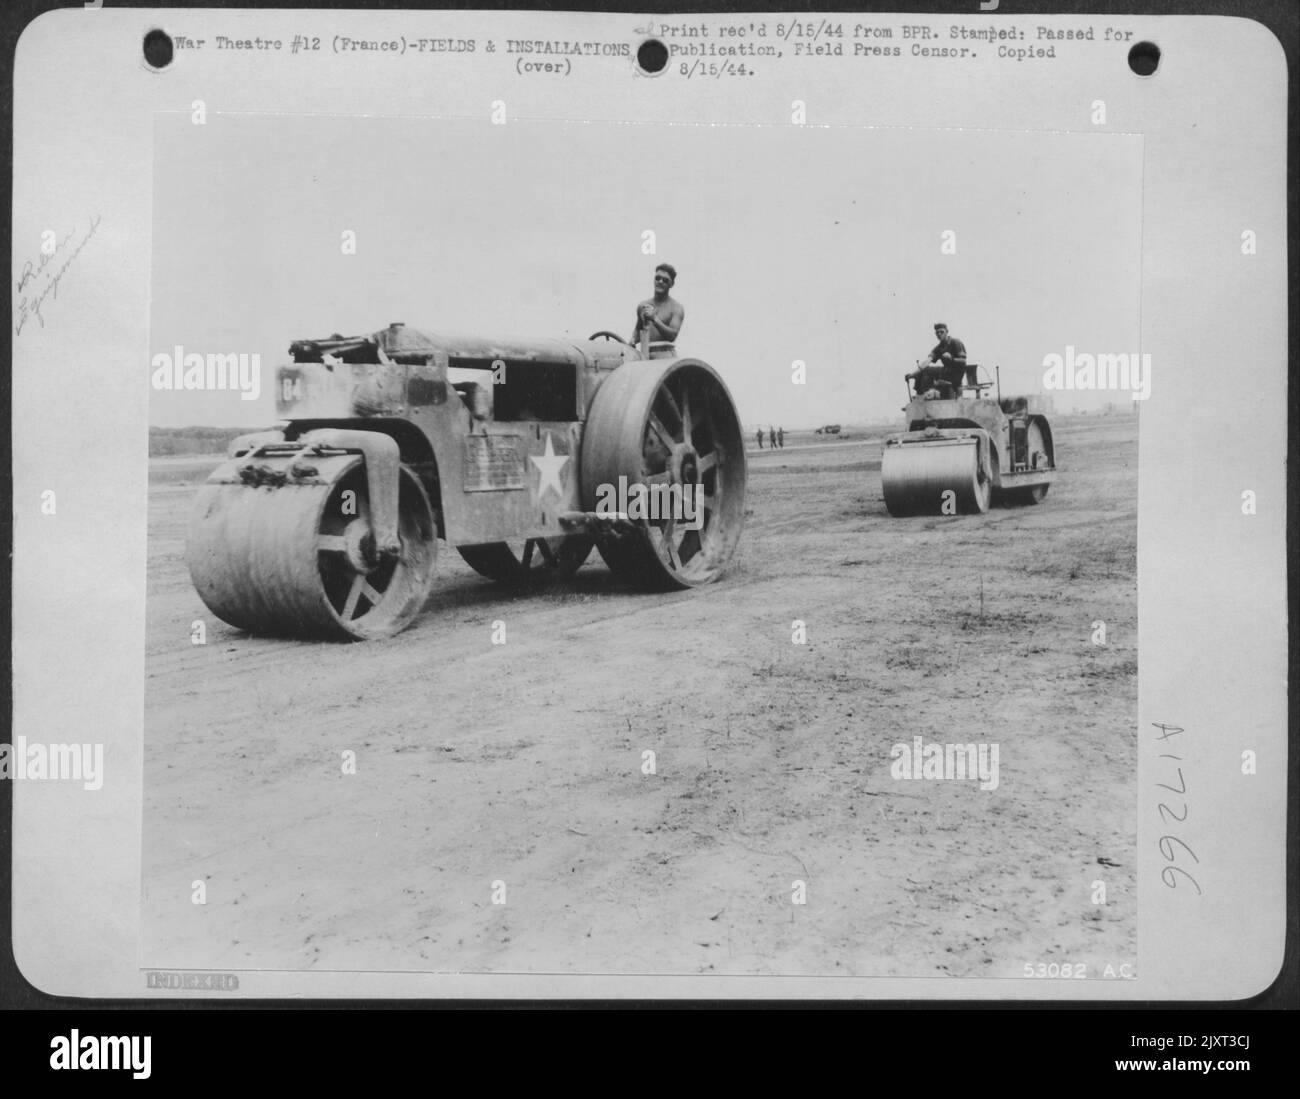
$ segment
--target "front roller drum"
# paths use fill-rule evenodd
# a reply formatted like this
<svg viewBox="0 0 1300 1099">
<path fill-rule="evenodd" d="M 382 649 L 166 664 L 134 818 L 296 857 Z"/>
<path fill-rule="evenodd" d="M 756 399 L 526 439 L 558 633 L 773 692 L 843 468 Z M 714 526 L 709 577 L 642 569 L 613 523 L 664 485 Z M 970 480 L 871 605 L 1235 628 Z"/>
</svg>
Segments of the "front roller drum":
<svg viewBox="0 0 1300 1099">
<path fill-rule="evenodd" d="M 740 424 L 730 394 L 716 371 L 698 359 L 684 359 L 626 362 L 604 381 L 594 397 L 583 437 L 581 473 L 584 507 L 592 511 L 620 485 L 659 505 L 645 515 L 628 514 L 635 528 L 631 532 L 602 534 L 596 544 L 611 570 L 647 588 L 688 588 L 710 583 L 723 574 L 738 544 L 745 513 L 746 463 Z"/>
<path fill-rule="evenodd" d="M 311 475 L 249 485 L 234 477 L 214 479 L 200 488 L 190 519 L 187 556 L 192 579 L 206 606 L 223 621 L 254 634 L 337 639 L 377 639 L 397 634 L 420 612 L 433 584 L 437 533 L 428 499 L 415 473 L 400 467 L 398 554 L 377 555 L 371 530 L 364 460 L 355 454 L 312 458 Z"/>
<path fill-rule="evenodd" d="M 982 514 L 988 511 L 992 486 L 981 467 L 977 439 L 967 438 L 956 440 L 938 440 L 921 443 L 886 445 L 882 458 L 882 487 L 887 510 L 895 517 L 924 514 Z"/>
</svg>

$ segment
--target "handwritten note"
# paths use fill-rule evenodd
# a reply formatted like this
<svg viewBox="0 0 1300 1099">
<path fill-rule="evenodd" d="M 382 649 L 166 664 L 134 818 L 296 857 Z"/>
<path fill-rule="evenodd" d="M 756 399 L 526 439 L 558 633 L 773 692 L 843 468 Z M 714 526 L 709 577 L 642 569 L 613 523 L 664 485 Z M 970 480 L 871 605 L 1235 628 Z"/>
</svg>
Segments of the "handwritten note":
<svg viewBox="0 0 1300 1099">
<path fill-rule="evenodd" d="M 41 327 L 45 327 L 45 318 L 42 312 L 48 299 L 57 301 L 61 282 L 80 252 L 95 233 L 101 220 L 101 215 L 97 213 L 90 216 L 87 229 L 75 228 L 53 243 L 53 247 L 47 252 L 43 247 L 39 258 L 24 263 L 15 286 L 19 297 L 15 312 L 16 319 L 15 332 L 19 336 L 34 316 Z"/>
<path fill-rule="evenodd" d="M 1185 800 L 1180 804 L 1172 797 L 1166 798 L 1173 806 L 1160 801 L 1158 808 L 1162 821 L 1162 826 L 1168 826 L 1171 819 L 1179 824 L 1186 822 L 1190 809 L 1187 797 L 1188 789 L 1181 765 L 1176 770 L 1179 786 L 1163 783 L 1155 784 Z M 1161 836 L 1158 843 L 1161 854 L 1171 865 L 1179 855 L 1172 845 L 1177 844 L 1199 865 L 1200 859 L 1187 843 L 1171 832 Z M 1174 875 L 1181 874 L 1189 880 L 1199 896 L 1204 892 L 1195 877 L 1184 867 L 1170 865 L 1164 867 L 1161 872 L 1162 881 L 1168 888 L 1177 888 L 1178 880 Z M 1155 739 L 1163 742 L 1186 731 L 1181 727 L 1159 723 L 1151 723 L 1163 733 Z M 1170 753 L 1161 753 L 1159 758 L 1182 762 L 1184 757 Z M 1182 816 L 1177 815 L 1177 807 L 1182 807 Z M 1167 772 L 1170 765 L 1163 765 Z"/>
</svg>

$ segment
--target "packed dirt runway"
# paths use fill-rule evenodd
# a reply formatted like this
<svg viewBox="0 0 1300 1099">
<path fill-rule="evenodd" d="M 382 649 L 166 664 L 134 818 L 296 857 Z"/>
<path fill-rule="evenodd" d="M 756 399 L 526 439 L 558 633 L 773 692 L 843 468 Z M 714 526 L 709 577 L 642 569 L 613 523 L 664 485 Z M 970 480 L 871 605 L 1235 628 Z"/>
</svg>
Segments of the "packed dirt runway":
<svg viewBox="0 0 1300 1099">
<path fill-rule="evenodd" d="M 1137 420 L 1134 416 L 1053 418 L 1061 474 L 1043 504 L 966 517 L 890 518 L 881 499 L 879 438 L 751 453 L 747 523 L 733 566 L 721 582 L 699 590 L 649 595 L 617 583 L 596 553 L 569 583 L 551 590 L 517 593 L 485 581 L 440 543 L 436 592 L 412 628 L 389 641 L 337 644 L 252 638 L 212 618 L 191 586 L 184 559 L 185 522 L 196 484 L 157 478 L 150 492 L 143 878 L 144 964 L 170 968 L 402 970 L 472 972 L 1023 976 L 1026 963 L 1085 963 L 1089 978 L 1135 960 Z M 894 778 L 891 748 L 922 743 L 997 746 L 998 781 Z M 190 643 L 194 621 L 205 622 L 206 645 Z M 205 882 L 206 904 L 191 903 L 195 880 Z"/>
</svg>

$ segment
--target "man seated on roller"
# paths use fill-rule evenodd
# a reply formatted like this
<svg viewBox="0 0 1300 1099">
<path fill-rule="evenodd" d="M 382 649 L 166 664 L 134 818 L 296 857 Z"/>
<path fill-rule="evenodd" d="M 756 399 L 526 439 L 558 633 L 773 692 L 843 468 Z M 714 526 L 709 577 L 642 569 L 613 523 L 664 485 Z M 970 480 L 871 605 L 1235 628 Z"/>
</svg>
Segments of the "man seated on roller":
<svg viewBox="0 0 1300 1099">
<path fill-rule="evenodd" d="M 939 342 L 929 353 L 928 361 L 918 367 L 917 371 L 904 375 L 907 380 L 915 379 L 915 392 L 918 397 L 936 386 L 935 381 L 946 381 L 952 386 L 954 395 L 958 392 L 967 368 L 967 354 L 963 342 L 949 335 L 946 324 L 936 322 L 934 330 Z"/>
<path fill-rule="evenodd" d="M 631 343 L 639 344 L 643 330 L 647 331 L 649 341 L 671 343 L 676 339 L 684 319 L 684 310 L 681 304 L 669 296 L 669 291 L 675 284 L 676 272 L 674 267 L 666 263 L 656 266 L 654 276 L 654 296 L 638 305 L 636 326 L 633 331 Z"/>
</svg>

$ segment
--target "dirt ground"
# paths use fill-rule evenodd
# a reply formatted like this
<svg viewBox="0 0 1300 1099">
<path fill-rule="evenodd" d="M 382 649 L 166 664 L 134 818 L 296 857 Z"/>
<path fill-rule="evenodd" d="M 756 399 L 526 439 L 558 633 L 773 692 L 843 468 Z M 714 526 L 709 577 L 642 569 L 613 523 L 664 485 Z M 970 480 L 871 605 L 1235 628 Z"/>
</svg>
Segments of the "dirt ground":
<svg viewBox="0 0 1300 1099">
<path fill-rule="evenodd" d="M 1025 963 L 1086 963 L 1089 977 L 1136 960 L 1136 418 L 1054 418 L 1060 476 L 1044 503 L 975 517 L 891 519 L 882 505 L 879 438 L 818 445 L 790 435 L 785 452 L 751 454 L 747 525 L 730 573 L 706 590 L 648 595 L 616 583 L 596 553 L 570 583 L 553 590 L 514 594 L 483 579 L 440 543 L 437 590 L 415 625 L 393 640 L 350 645 L 253 639 L 212 618 L 192 588 L 184 562 L 184 527 L 193 491 L 184 463 L 160 461 L 150 495 L 143 888 L 144 964 L 162 967 L 588 973 L 1023 976 Z M 894 779 L 890 748 L 924 742 L 998 745 L 1000 782 Z M 207 622 L 207 644 L 190 644 L 193 620 Z M 203 880 L 207 903 L 192 904 L 192 881 Z M 1105 621 L 1106 645 L 1093 644 L 1094 621 Z M 343 752 L 356 752 L 355 774 L 343 774 Z M 491 643 L 495 621 L 505 623 L 506 644 Z M 1092 903 L 1096 880 L 1105 881 L 1106 904 Z M 794 621 L 805 623 L 806 644 L 793 644 Z"/>
</svg>

